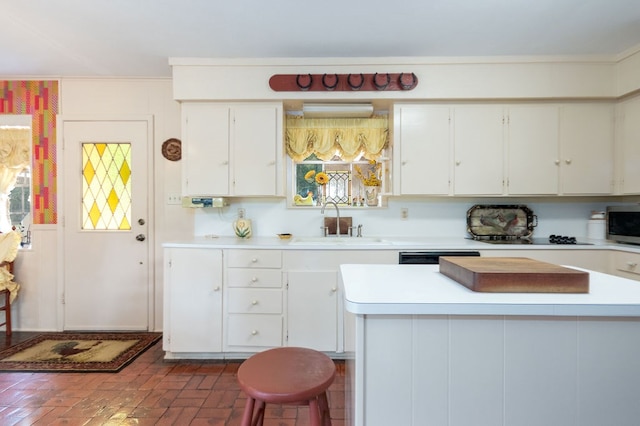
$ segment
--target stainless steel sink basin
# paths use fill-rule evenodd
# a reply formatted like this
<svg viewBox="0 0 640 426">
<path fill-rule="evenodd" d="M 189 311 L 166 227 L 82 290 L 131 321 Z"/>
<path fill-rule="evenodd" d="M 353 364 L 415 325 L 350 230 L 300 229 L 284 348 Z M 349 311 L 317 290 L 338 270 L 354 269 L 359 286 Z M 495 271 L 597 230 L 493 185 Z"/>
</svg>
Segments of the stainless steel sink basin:
<svg viewBox="0 0 640 426">
<path fill-rule="evenodd" d="M 347 245 L 351 246 L 364 245 L 391 245 L 393 242 L 376 237 L 304 237 L 294 237 L 290 243 L 292 245 Z"/>
</svg>

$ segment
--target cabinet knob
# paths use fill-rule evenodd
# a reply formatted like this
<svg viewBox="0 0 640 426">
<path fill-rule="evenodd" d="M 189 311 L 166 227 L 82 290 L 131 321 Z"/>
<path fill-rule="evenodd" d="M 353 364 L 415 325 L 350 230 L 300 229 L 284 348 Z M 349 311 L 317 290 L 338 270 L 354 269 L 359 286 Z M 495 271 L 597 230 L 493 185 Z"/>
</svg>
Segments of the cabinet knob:
<svg viewBox="0 0 640 426">
<path fill-rule="evenodd" d="M 458 166 L 462 163 L 460 162 L 462 161 L 458 160 L 454 163 Z"/>
<path fill-rule="evenodd" d="M 402 165 L 406 165 L 407 163 L 406 159 L 405 161 L 402 161 L 401 163 Z"/>
<path fill-rule="evenodd" d="M 626 265 L 630 268 L 628 269 L 634 269 L 637 265 L 637 263 L 635 262 L 630 261 L 626 263 L 628 264 Z"/>
<path fill-rule="evenodd" d="M 230 163 L 228 161 L 224 161 L 223 160 L 222 165 L 227 165 Z"/>
<path fill-rule="evenodd" d="M 258 259 L 256 258 L 252 258 L 251 261 L 253 263 L 257 263 L 258 261 Z"/>
<path fill-rule="evenodd" d="M 566 159 L 565 162 L 567 165 L 571 164 L 572 160 L 570 159 Z"/>
<path fill-rule="evenodd" d="M 215 293 L 216 292 L 220 291 L 220 286 L 216 286 L 214 289 Z"/>
<path fill-rule="evenodd" d="M 554 162 L 555 165 L 559 165 L 560 164 L 560 160 L 556 159 Z"/>
<path fill-rule="evenodd" d="M 337 290 L 336 286 L 335 288 L 334 286 L 331 290 L 331 292 L 335 293 Z"/>
<path fill-rule="evenodd" d="M 252 330 L 251 333 L 251 335 L 255 335 L 254 336 L 258 334 L 258 331 L 256 330 Z"/>
<path fill-rule="evenodd" d="M 254 300 L 250 303 L 255 306 L 256 305 L 258 304 L 258 301 L 256 300 Z"/>
<path fill-rule="evenodd" d="M 254 276 L 254 277 L 251 278 L 251 282 L 254 283 L 258 281 L 258 278 Z"/>
</svg>

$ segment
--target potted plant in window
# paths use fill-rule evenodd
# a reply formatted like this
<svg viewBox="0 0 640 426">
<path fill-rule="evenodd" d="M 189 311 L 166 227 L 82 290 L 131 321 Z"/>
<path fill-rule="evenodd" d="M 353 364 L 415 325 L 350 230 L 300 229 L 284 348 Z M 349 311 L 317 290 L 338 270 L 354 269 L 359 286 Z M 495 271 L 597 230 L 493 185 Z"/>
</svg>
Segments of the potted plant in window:
<svg viewBox="0 0 640 426">
<path fill-rule="evenodd" d="M 362 168 L 358 165 L 355 166 L 356 174 L 363 184 L 364 185 L 366 202 L 368 206 L 374 207 L 378 205 L 378 198 L 379 192 L 382 182 L 380 177 L 381 163 L 379 163 L 374 160 L 370 160 L 367 173 L 363 173 Z"/>
</svg>

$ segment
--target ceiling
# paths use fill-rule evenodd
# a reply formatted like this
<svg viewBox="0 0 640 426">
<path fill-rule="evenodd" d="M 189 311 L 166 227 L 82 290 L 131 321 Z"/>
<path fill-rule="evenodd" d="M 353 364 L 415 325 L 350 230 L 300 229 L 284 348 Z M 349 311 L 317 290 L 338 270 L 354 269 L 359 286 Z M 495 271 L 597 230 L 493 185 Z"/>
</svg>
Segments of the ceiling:
<svg viewBox="0 0 640 426">
<path fill-rule="evenodd" d="M 171 77 L 168 57 L 235 58 L 387 57 L 424 57 L 566 55 L 615 57 L 640 46 L 640 8 L 637 0 L 325 0 L 317 1 L 281 0 L 0 0 L 2 23 L 0 27 L 0 76 L 37 77 L 100 76 L 127 77 Z"/>
</svg>

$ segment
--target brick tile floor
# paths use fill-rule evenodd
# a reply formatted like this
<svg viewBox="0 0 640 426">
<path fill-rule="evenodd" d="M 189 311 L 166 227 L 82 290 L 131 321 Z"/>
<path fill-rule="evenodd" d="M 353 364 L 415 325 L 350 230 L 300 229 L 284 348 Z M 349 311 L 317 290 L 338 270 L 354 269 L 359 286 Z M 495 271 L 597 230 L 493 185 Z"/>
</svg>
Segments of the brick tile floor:
<svg viewBox="0 0 640 426">
<path fill-rule="evenodd" d="M 0 425 L 211 425 L 224 426 L 239 425 L 246 398 L 237 385 L 236 372 L 241 362 L 197 361 L 164 361 L 160 341 L 118 373 L 12 373 L 0 372 Z M 305 426 L 309 424 L 307 407 L 269 405 L 267 409 L 264 424 L 270 426 Z M 337 361 L 337 375 L 334 383 L 329 390 L 329 401 L 333 426 L 345 426 L 344 395 L 344 363 Z M 0 349 L 9 346 L 34 335 L 33 333 L 15 333 L 10 341 L 0 336 Z"/>
</svg>

